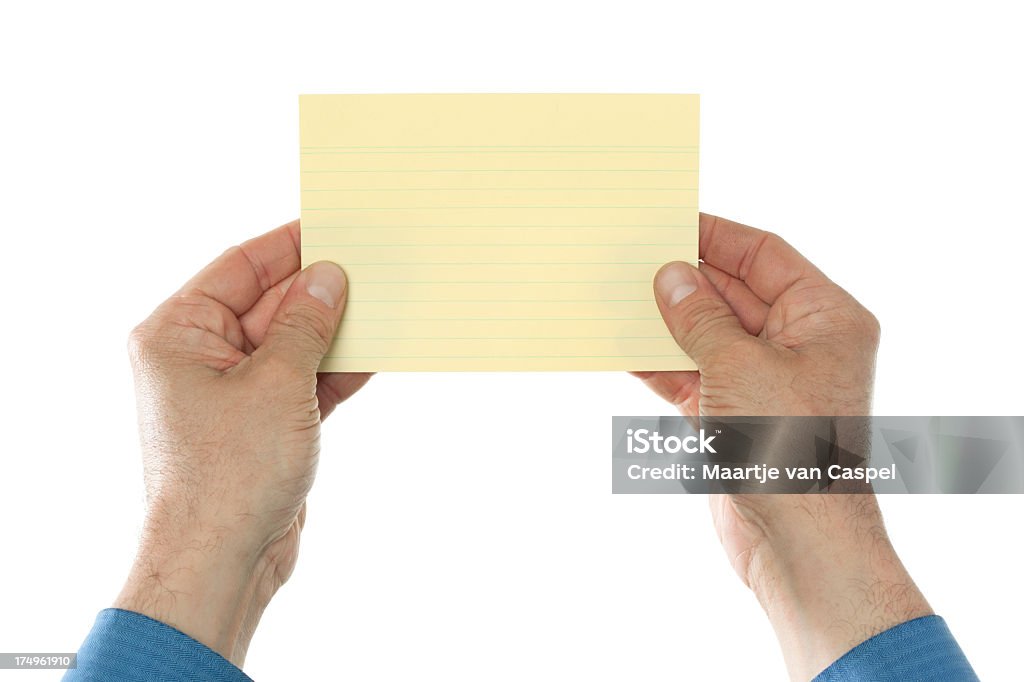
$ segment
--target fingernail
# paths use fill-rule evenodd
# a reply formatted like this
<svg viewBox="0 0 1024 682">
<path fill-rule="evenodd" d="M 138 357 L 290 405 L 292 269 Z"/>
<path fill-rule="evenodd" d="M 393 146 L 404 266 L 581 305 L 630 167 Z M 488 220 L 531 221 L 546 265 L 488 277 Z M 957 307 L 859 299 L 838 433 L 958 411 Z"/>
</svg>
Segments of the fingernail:
<svg viewBox="0 0 1024 682">
<path fill-rule="evenodd" d="M 343 295 L 346 284 L 346 277 L 342 269 L 336 264 L 324 261 L 312 264 L 306 270 L 306 287 L 309 294 L 331 308 L 335 308 Z"/>
<path fill-rule="evenodd" d="M 697 284 L 692 266 L 681 262 L 674 262 L 663 266 L 656 276 L 655 286 L 659 296 L 668 307 L 673 307 L 697 289 Z"/>
</svg>

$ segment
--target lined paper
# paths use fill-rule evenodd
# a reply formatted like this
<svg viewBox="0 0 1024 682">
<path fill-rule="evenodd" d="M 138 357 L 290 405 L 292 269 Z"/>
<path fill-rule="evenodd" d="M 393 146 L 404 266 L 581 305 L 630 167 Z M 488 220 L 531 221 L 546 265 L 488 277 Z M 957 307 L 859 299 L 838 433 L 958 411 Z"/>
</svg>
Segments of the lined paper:
<svg viewBox="0 0 1024 682">
<path fill-rule="evenodd" d="M 695 368 L 669 335 L 653 297 L 652 278 L 661 265 L 672 260 L 698 260 L 698 96 L 692 95 L 306 95 L 300 97 L 302 265 L 321 260 L 336 261 L 349 277 L 348 305 L 336 338 L 321 367 L 321 371 L 674 370 Z"/>
</svg>

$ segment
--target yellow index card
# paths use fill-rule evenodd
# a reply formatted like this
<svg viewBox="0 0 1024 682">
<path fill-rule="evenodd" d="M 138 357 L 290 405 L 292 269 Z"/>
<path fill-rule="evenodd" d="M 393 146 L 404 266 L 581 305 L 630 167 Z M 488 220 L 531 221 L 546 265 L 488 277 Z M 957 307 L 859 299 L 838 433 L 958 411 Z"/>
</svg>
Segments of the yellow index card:
<svg viewBox="0 0 1024 682">
<path fill-rule="evenodd" d="M 460 94 L 416 95 L 308 95 L 300 97 L 302 265 L 321 260 L 336 261 L 349 277 L 348 303 L 338 334 L 321 367 L 321 371 L 674 370 L 695 368 L 668 333 L 653 296 L 652 277 L 669 260 L 698 261 L 698 141 L 699 97 L 695 95 Z"/>
</svg>

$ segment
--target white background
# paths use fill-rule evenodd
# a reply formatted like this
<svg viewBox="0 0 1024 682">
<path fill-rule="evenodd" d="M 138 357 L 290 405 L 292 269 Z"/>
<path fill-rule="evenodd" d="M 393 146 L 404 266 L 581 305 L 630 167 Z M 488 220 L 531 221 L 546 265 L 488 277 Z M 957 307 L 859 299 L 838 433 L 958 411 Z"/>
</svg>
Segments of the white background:
<svg viewBox="0 0 1024 682">
<path fill-rule="evenodd" d="M 5 3 L 0 13 L 0 183 L 3 299 L 0 512 L 0 651 L 76 650 L 98 610 L 110 604 L 126 575 L 141 519 L 142 491 L 125 339 L 129 329 L 197 269 L 228 246 L 298 216 L 297 93 L 311 92 L 700 92 L 702 99 L 702 209 L 781 233 L 876 313 L 884 327 L 875 406 L 879 414 L 1022 414 L 1020 284 L 1022 143 L 1019 21 L 985 2 L 954 11 L 939 3 L 858 3 L 847 13 L 816 3 L 544 2 L 372 2 L 320 4 L 174 3 L 163 13 L 132 3 Z M 379 376 L 329 420 L 298 569 L 267 611 L 245 667 L 257 679 L 632 679 L 785 679 L 781 655 L 756 601 L 735 579 L 714 536 L 703 497 L 610 495 L 610 415 L 669 413 L 669 409 L 627 374 L 395 374 Z M 935 609 L 946 618 L 983 679 L 1008 679 L 1019 661 L 1022 497 L 915 497 L 882 500 L 895 545 Z M 51 678 L 41 673 L 9 673 L 14 680 Z M 385 453 L 404 468 L 381 467 Z"/>
</svg>

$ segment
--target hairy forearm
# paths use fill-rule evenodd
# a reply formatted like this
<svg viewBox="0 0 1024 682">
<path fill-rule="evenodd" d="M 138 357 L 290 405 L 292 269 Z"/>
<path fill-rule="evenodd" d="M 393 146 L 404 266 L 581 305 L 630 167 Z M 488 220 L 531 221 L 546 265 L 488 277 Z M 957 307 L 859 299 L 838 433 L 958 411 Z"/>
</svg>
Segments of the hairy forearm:
<svg viewBox="0 0 1024 682">
<path fill-rule="evenodd" d="M 768 616 L 779 639 L 792 680 L 808 681 L 856 645 L 885 630 L 913 618 L 929 615 L 933 612 L 900 561 L 886 535 L 875 499 L 869 495 L 822 495 L 794 502 L 787 513 L 794 517 L 790 523 L 771 524 L 763 544 L 752 555 L 747 579 Z"/>
<path fill-rule="evenodd" d="M 161 533 L 149 528 L 145 532 L 129 577 L 115 602 L 115 607 L 143 614 L 173 627 L 211 648 L 239 667 L 243 664 L 248 646 L 256 626 L 273 592 L 268 586 L 274 583 L 273 566 L 256 552 L 238 544 L 211 529 L 186 533 Z"/>
</svg>

